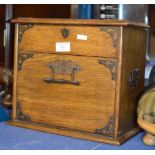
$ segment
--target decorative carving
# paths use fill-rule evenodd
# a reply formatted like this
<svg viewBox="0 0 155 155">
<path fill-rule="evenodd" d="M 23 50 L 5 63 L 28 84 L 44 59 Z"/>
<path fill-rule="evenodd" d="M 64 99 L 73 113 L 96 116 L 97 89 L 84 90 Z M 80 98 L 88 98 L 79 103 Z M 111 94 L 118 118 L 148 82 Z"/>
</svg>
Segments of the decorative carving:
<svg viewBox="0 0 155 155">
<path fill-rule="evenodd" d="M 16 115 L 17 113 L 17 118 L 18 120 L 27 121 L 31 121 L 31 117 L 27 115 L 22 112 L 20 102 L 17 102 L 17 106 L 16 110 L 17 108 Z"/>
<path fill-rule="evenodd" d="M 111 116 L 109 119 L 109 120 L 105 127 L 104 127 L 100 129 L 96 129 L 95 134 L 98 134 L 106 136 L 111 136 L 112 137 L 113 136 L 114 124 L 114 116 Z"/>
<path fill-rule="evenodd" d="M 111 27 L 107 26 L 109 27 L 103 26 L 105 27 L 101 27 L 101 31 L 107 32 L 112 38 L 113 40 L 113 47 L 116 48 L 117 48 L 118 40 L 118 29 L 119 31 L 118 27 Z"/>
<path fill-rule="evenodd" d="M 18 66 L 18 70 L 21 70 L 22 68 L 23 63 L 28 59 L 33 57 L 33 53 L 21 53 L 19 52 Z"/>
<path fill-rule="evenodd" d="M 25 31 L 33 27 L 33 24 L 28 24 L 24 25 L 19 25 L 19 33 L 18 38 L 19 36 L 19 42 L 20 42 Z"/>
<path fill-rule="evenodd" d="M 116 61 L 106 60 L 100 59 L 98 60 L 100 65 L 101 64 L 102 64 L 109 68 L 111 72 L 112 76 L 112 80 L 116 80 L 116 63 L 117 65 Z"/>
<path fill-rule="evenodd" d="M 138 83 L 140 79 L 140 69 L 135 69 L 129 73 L 128 82 L 128 83 L 131 88 L 135 88 Z"/>
<path fill-rule="evenodd" d="M 61 30 L 62 36 L 65 38 L 67 38 L 69 34 L 69 29 L 64 28 L 64 29 Z"/>
<path fill-rule="evenodd" d="M 125 135 L 125 132 L 122 128 L 122 130 L 118 131 L 118 137 L 121 137 L 124 133 Z"/>
<path fill-rule="evenodd" d="M 49 63 L 49 67 L 51 71 L 50 76 L 49 78 L 44 78 L 43 80 L 48 83 L 67 83 L 71 84 L 78 85 L 80 84 L 78 80 L 77 82 L 75 79 L 75 73 L 79 72 L 80 67 L 78 67 L 80 66 L 74 63 L 70 60 L 64 60 L 64 59 L 62 60 L 58 59 L 54 61 Z M 67 74 L 71 75 L 71 80 L 59 79 L 55 79 L 55 74 L 60 74 L 64 75 Z"/>
</svg>

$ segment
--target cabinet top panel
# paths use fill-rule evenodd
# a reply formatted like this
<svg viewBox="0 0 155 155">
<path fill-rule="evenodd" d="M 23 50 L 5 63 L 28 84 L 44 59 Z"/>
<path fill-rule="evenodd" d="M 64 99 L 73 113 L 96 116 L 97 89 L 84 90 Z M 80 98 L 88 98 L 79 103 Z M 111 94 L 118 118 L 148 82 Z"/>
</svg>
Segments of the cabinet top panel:
<svg viewBox="0 0 155 155">
<path fill-rule="evenodd" d="M 104 19 L 106 20 L 100 19 L 62 19 L 58 18 L 60 19 L 52 18 L 17 18 L 12 20 L 12 23 L 31 23 L 48 24 L 57 24 L 55 25 L 59 24 L 72 25 L 86 25 L 99 26 L 103 26 L 101 25 L 106 26 L 136 26 L 141 27 L 148 28 L 151 26 L 142 23 L 134 22 L 130 22 L 126 20 L 122 20 Z"/>
</svg>

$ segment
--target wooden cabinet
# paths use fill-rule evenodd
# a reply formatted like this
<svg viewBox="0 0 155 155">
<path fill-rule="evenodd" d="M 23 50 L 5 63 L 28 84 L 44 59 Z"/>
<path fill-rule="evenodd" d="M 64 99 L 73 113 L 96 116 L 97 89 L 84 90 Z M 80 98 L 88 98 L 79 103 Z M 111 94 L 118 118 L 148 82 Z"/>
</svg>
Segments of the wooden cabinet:
<svg viewBox="0 0 155 155">
<path fill-rule="evenodd" d="M 13 103 L 13 117 L 9 124 L 68 136 L 113 144 L 120 144 L 133 135 L 138 132 L 138 127 L 136 123 L 136 112 L 138 99 L 143 90 L 146 41 L 146 25 L 142 25 L 120 20 L 82 20 L 48 19 L 24 18 L 14 19 L 15 27 L 14 84 Z"/>
</svg>

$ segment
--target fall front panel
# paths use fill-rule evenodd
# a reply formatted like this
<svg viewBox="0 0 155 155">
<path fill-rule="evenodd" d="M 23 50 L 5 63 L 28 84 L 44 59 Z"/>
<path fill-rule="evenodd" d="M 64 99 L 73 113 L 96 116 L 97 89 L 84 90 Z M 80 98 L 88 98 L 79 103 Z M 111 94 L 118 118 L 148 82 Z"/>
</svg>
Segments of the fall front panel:
<svg viewBox="0 0 155 155">
<path fill-rule="evenodd" d="M 102 135 L 113 136 L 114 122 L 114 104 L 115 100 L 116 74 L 116 70 L 117 62 L 115 59 L 94 57 L 76 56 L 54 54 L 24 53 L 20 53 L 19 56 L 18 68 L 17 99 L 17 119 L 19 120 L 43 124 L 50 125 L 83 131 L 100 134 Z"/>
</svg>

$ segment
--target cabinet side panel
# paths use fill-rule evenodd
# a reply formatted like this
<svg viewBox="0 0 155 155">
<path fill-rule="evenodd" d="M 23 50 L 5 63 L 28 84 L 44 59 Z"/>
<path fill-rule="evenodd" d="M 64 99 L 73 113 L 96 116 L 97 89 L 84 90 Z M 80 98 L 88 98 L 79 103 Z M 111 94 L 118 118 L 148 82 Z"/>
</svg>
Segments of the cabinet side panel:
<svg viewBox="0 0 155 155">
<path fill-rule="evenodd" d="M 119 126 L 118 135 L 119 137 L 123 135 L 136 128 L 137 126 L 137 121 L 136 123 L 137 116 L 137 112 L 138 102 L 139 98 L 143 91 L 144 87 L 144 70 L 145 62 L 146 42 L 146 31 L 147 30 L 130 27 L 124 27 L 123 30 L 123 45 L 122 50 L 123 48 L 121 62 L 122 62 L 121 73 L 120 95 L 120 103 L 119 108 L 120 106 L 119 119 Z"/>
</svg>

